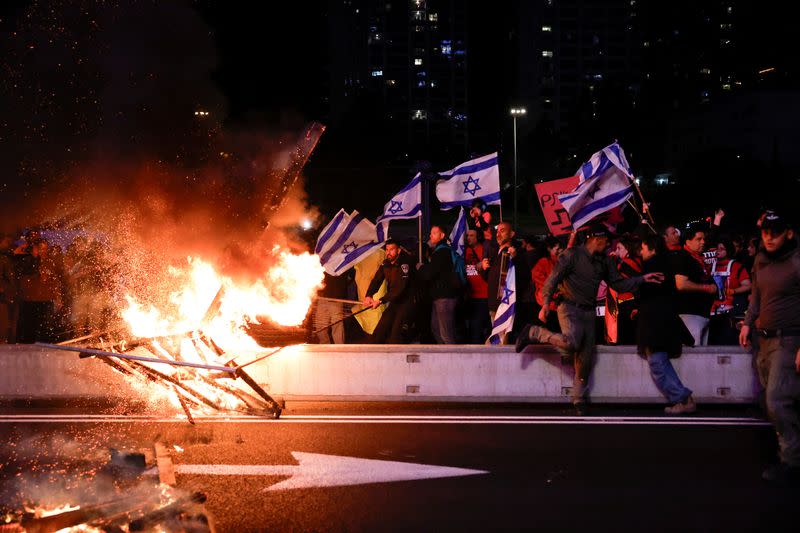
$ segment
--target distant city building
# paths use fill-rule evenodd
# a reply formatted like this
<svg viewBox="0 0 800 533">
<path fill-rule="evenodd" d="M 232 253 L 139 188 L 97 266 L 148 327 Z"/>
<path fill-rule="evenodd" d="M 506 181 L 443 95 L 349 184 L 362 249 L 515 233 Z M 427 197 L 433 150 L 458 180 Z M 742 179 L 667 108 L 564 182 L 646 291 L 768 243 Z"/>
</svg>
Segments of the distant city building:
<svg viewBox="0 0 800 533">
<path fill-rule="evenodd" d="M 331 52 L 331 88 L 330 107 L 332 120 L 341 120 L 350 113 L 372 113 L 370 120 L 381 125 L 380 135 L 385 136 L 387 145 L 395 147 L 396 157 L 429 159 L 433 150 L 439 155 L 444 151 L 458 157 L 466 156 L 469 140 L 467 57 L 467 3 L 454 0 L 338 0 L 330 4 Z"/>
</svg>

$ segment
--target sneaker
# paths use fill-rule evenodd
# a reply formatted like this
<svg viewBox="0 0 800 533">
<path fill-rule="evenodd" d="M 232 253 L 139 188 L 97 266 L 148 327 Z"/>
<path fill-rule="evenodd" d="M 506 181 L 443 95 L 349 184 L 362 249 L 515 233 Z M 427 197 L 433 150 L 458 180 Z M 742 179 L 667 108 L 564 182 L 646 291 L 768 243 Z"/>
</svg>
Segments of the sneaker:
<svg viewBox="0 0 800 533">
<path fill-rule="evenodd" d="M 800 467 L 792 466 L 782 462 L 780 462 L 765 469 L 762 474 L 762 479 L 772 484 L 779 485 L 800 484 Z"/>
<path fill-rule="evenodd" d="M 530 336 L 531 325 L 527 325 L 523 326 L 518 335 L 516 340 L 515 349 L 517 353 L 521 352 L 531 343 Z"/>
<path fill-rule="evenodd" d="M 671 415 L 677 415 L 690 414 L 696 412 L 697 409 L 696 404 L 691 394 L 687 399 L 674 405 L 665 408 L 665 413 Z"/>
</svg>

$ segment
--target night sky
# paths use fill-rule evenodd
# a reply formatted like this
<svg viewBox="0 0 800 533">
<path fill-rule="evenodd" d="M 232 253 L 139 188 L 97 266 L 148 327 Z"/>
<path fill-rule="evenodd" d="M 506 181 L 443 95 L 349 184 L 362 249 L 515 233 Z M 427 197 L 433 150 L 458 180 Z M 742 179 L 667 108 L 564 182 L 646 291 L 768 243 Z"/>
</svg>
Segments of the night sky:
<svg viewBox="0 0 800 533">
<path fill-rule="evenodd" d="M 190 2 L 118 1 L 8 1 L 0 6 L 0 206 L 21 205 L 74 187 L 75 174 L 98 161 L 164 165 L 167 174 L 195 180 L 211 165 L 220 165 L 216 155 L 237 150 L 243 134 L 279 138 L 298 133 L 309 120 L 325 121 L 329 91 L 327 2 L 221 2 L 198 0 Z M 508 152 L 510 126 L 505 110 L 515 99 L 515 57 L 507 53 L 514 45 L 513 2 L 506 8 L 495 6 L 470 22 L 473 28 L 480 22 L 480 32 L 472 31 L 470 72 L 473 139 Z M 766 62 L 793 67 L 797 50 L 790 18 L 767 3 L 740 3 L 753 15 L 741 61 L 756 65 Z M 329 128 L 306 172 L 311 181 L 358 165 L 363 156 L 366 174 L 407 173 L 408 169 L 381 167 L 381 161 L 369 161 L 370 147 L 361 145 L 365 138 L 378 143 L 379 137 L 367 131 L 358 138 L 342 138 L 335 128 Z M 335 190 L 310 183 L 311 199 L 328 210 L 343 206 L 361 208 L 367 199 L 353 197 L 352 183 Z M 556 177 L 573 170 L 555 167 L 548 170 Z M 471 12 L 487 8 L 485 3 L 471 2 Z M 589 139 L 598 148 L 614 139 Z M 691 7 L 691 2 L 669 11 L 673 15 Z M 256 158 L 243 147 L 243 161 Z M 125 178 L 103 175 L 109 181 Z"/>
</svg>

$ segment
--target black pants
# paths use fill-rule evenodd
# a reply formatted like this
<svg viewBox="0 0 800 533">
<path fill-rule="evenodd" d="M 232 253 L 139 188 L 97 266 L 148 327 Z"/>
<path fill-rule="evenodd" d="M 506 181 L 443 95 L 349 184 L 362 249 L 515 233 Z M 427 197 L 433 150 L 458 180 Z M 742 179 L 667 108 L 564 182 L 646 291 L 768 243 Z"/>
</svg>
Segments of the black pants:
<svg viewBox="0 0 800 533">
<path fill-rule="evenodd" d="M 407 321 L 413 309 L 413 303 L 409 301 L 405 302 L 391 302 L 384 311 L 372 335 L 371 344 L 404 344 L 403 330 L 403 326 Z"/>
<path fill-rule="evenodd" d="M 491 330 L 489 319 L 488 303 L 486 299 L 468 299 L 465 303 L 465 310 L 467 330 L 467 334 L 466 339 L 469 344 L 484 344 Z"/>
</svg>

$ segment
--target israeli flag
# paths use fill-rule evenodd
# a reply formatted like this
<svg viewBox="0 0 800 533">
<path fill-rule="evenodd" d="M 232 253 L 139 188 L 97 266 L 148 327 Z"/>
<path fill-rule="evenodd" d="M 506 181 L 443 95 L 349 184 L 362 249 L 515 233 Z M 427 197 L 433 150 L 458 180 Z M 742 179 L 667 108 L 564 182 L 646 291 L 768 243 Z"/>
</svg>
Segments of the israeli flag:
<svg viewBox="0 0 800 533">
<path fill-rule="evenodd" d="M 331 275 L 338 276 L 375 251 L 385 242 L 388 222 L 379 222 L 377 226 L 356 211 L 349 215 L 344 210 L 340 210 L 334 218 L 322 231 L 316 245 L 315 250 L 325 271 Z"/>
<path fill-rule="evenodd" d="M 378 223 L 383 220 L 416 218 L 421 216 L 421 176 L 419 172 L 414 178 L 385 205 L 383 213 L 377 220 Z"/>
<path fill-rule="evenodd" d="M 505 285 L 503 289 L 504 293 L 496 312 L 489 341 L 492 345 L 501 343 L 501 335 L 512 330 L 514 322 L 516 296 L 515 283 L 515 269 L 513 263 L 508 268 Z"/>
<path fill-rule="evenodd" d="M 445 178 L 437 182 L 436 195 L 441 204 L 442 210 L 448 210 L 454 207 L 461 206 L 470 207 L 474 199 L 481 199 L 489 205 L 500 205 L 500 191 L 499 170 L 497 152 L 466 162 L 449 171 L 438 174 Z"/>
<path fill-rule="evenodd" d="M 559 195 L 559 199 L 566 211 L 574 228 L 579 228 L 597 216 L 618 206 L 627 201 L 633 193 L 633 183 L 634 177 L 631 172 L 623 150 L 616 142 L 596 153 L 576 172 L 580 180 L 575 190 L 566 194 Z"/>
<path fill-rule="evenodd" d="M 449 237 L 453 248 L 459 255 L 464 256 L 465 248 L 465 237 L 467 230 L 467 226 L 466 213 L 464 207 L 461 207 L 459 213 L 456 223 Z"/>
</svg>

